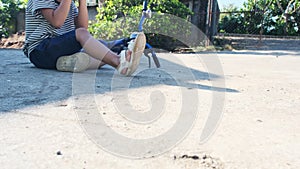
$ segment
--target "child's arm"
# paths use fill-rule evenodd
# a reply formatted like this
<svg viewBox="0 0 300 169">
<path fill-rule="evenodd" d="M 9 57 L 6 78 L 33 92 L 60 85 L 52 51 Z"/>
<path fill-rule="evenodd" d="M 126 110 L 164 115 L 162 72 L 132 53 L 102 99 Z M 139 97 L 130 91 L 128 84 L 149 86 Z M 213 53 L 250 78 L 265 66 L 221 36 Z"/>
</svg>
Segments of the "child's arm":
<svg viewBox="0 0 300 169">
<path fill-rule="evenodd" d="M 75 18 L 75 22 L 76 28 L 81 28 L 79 27 L 86 28 L 87 30 L 88 26 L 88 12 L 86 2 L 86 0 L 79 0 L 79 5 L 78 9 L 79 9 L 78 17 Z"/>
<path fill-rule="evenodd" d="M 64 23 L 68 15 L 70 9 L 71 1 L 73 0 L 61 0 L 60 4 L 57 9 L 47 9 L 49 8 L 41 9 L 42 16 L 43 15 L 48 22 L 50 22 L 51 25 L 57 28 L 60 28 Z"/>
</svg>

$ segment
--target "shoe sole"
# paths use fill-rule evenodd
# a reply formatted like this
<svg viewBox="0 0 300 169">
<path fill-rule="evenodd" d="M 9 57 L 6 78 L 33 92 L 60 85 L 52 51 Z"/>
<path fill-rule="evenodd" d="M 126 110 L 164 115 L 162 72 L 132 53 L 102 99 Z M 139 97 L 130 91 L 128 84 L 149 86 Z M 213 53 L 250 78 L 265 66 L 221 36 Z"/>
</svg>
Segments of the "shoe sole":
<svg viewBox="0 0 300 169">
<path fill-rule="evenodd" d="M 144 33 L 139 33 L 136 38 L 134 46 L 132 50 L 132 56 L 131 54 L 132 59 L 132 63 L 130 67 L 128 67 L 128 69 L 126 73 L 126 76 L 129 76 L 133 74 L 137 69 L 139 65 L 141 57 L 144 51 L 146 43 L 146 38 Z"/>
<path fill-rule="evenodd" d="M 57 70 L 67 72 L 72 72 L 77 73 L 85 71 L 88 68 L 90 61 L 89 55 L 85 53 L 81 52 L 71 55 L 67 56 L 63 56 L 58 59 L 56 65 Z"/>
</svg>

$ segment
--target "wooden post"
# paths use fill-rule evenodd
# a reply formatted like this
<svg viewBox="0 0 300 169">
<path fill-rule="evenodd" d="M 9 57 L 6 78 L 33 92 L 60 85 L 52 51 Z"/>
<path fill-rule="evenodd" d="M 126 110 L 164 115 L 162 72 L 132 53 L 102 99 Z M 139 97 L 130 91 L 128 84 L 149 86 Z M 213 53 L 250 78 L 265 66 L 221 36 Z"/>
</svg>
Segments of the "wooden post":
<svg viewBox="0 0 300 169">
<path fill-rule="evenodd" d="M 211 39 L 212 35 L 211 37 L 211 31 L 212 15 L 212 5 L 213 0 L 208 0 L 207 14 L 206 23 L 206 38 L 205 47 L 208 47 L 210 45 Z"/>
</svg>

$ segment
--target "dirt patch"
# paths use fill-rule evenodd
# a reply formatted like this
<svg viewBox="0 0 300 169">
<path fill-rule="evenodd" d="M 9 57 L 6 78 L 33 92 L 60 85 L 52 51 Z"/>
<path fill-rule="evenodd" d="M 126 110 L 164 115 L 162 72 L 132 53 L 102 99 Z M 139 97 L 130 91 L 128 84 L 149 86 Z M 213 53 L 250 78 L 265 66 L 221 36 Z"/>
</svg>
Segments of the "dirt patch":
<svg viewBox="0 0 300 169">
<path fill-rule="evenodd" d="M 241 37 L 243 36 L 236 37 L 218 36 L 217 38 L 216 36 L 214 42 L 215 46 L 219 46 L 225 49 L 230 50 L 234 50 L 232 49 L 239 50 L 290 50 L 299 50 L 300 40 L 298 39 L 275 38 L 264 38 L 260 39 L 259 37 L 246 37 L 248 36 Z"/>
<path fill-rule="evenodd" d="M 22 49 L 23 46 L 25 41 L 25 32 L 19 32 L 19 33 L 11 35 L 10 37 L 6 38 L 2 38 L 0 41 L 0 48 L 18 49 Z"/>
<path fill-rule="evenodd" d="M 213 157 L 207 154 L 203 154 L 201 155 L 190 155 L 174 156 L 174 161 L 179 162 L 181 162 L 184 166 L 184 168 L 197 168 L 214 169 L 224 169 L 224 165 L 222 161 L 220 159 L 216 158 Z"/>
</svg>

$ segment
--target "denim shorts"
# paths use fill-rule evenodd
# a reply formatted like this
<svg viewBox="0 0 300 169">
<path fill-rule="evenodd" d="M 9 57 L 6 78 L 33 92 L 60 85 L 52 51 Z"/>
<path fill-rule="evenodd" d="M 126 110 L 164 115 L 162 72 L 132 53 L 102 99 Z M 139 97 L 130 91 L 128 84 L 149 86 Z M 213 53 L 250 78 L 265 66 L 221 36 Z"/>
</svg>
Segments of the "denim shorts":
<svg viewBox="0 0 300 169">
<path fill-rule="evenodd" d="M 71 55 L 80 51 L 81 51 L 82 47 L 80 43 L 76 40 L 76 38 L 75 29 L 74 31 L 69 32 L 60 36 L 51 38 L 48 38 L 44 40 L 31 52 L 29 57 L 31 62 L 38 68 L 47 69 L 56 69 L 56 63 L 58 58 L 62 56 L 69 55 Z"/>
</svg>

